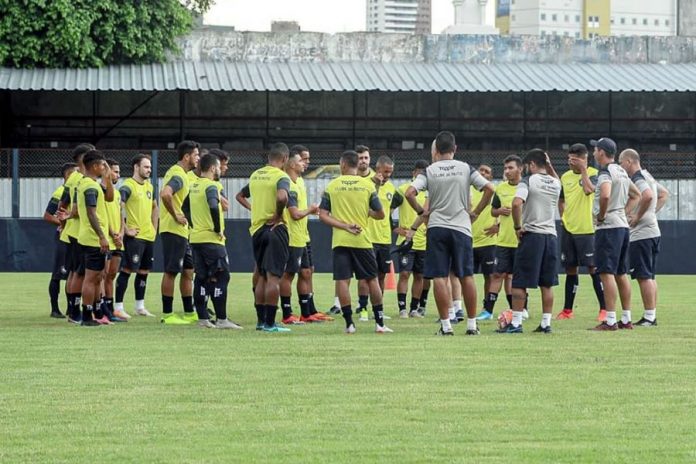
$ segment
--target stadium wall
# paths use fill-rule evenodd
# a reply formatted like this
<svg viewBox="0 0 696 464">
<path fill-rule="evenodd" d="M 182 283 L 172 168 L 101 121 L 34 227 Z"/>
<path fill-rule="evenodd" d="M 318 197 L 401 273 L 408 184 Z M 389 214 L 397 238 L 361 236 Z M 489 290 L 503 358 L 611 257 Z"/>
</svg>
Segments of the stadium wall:
<svg viewBox="0 0 696 464">
<path fill-rule="evenodd" d="M 0 272 L 50 272 L 52 265 L 55 235 L 54 227 L 39 219 L 0 219 Z M 696 248 L 688 246 L 696 235 L 696 221 L 660 221 L 662 233 L 662 250 L 658 260 L 658 274 L 696 274 Z M 254 266 L 250 236 L 248 232 L 249 220 L 226 220 L 227 245 L 232 272 L 251 272 Z M 331 248 L 331 234 L 330 229 L 317 221 L 310 221 L 310 230 L 314 260 L 317 272 L 332 272 Z M 161 248 L 157 242 L 155 246 L 155 272 L 161 272 L 162 261 Z"/>
</svg>

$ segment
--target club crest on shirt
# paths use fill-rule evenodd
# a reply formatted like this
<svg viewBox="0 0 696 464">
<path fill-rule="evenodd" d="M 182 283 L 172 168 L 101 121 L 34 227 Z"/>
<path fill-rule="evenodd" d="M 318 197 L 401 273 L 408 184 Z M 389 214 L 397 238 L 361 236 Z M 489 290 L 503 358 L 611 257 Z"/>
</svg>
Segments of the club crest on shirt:
<svg viewBox="0 0 696 464">
<path fill-rule="evenodd" d="M 152 192 L 148 191 L 147 193 L 147 197 L 148 199 L 152 199 Z"/>
</svg>

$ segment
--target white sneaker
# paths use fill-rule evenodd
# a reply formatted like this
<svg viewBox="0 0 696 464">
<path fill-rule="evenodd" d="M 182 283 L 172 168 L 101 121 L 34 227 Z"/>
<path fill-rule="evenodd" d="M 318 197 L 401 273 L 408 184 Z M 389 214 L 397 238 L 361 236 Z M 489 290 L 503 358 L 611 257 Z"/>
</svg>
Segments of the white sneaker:
<svg viewBox="0 0 696 464">
<path fill-rule="evenodd" d="M 345 331 L 346 334 L 354 334 L 356 333 L 356 329 L 354 325 L 355 324 L 352 324 L 346 328 Z"/>
<path fill-rule="evenodd" d="M 399 313 L 399 317 L 402 319 L 406 319 L 410 316 L 409 315 L 407 310 L 401 310 Z"/>
<path fill-rule="evenodd" d="M 528 320 L 529 318 L 529 314 L 526 308 L 525 310 L 524 308 L 522 318 L 524 320 Z"/>
<path fill-rule="evenodd" d="M 113 315 L 114 313 L 114 316 L 124 319 L 130 319 L 132 316 L 128 314 L 125 310 L 114 310 Z"/>
<path fill-rule="evenodd" d="M 149 317 L 156 317 L 146 309 L 144 308 L 140 308 L 142 309 L 136 309 L 135 311 L 137 315 Z"/>
<path fill-rule="evenodd" d="M 409 313 L 409 317 L 412 318 L 422 318 L 424 317 L 419 311 L 415 310 Z"/>
<path fill-rule="evenodd" d="M 205 319 L 199 319 L 197 326 L 201 328 L 216 328 L 216 326 L 209 321 L 211 320 Z"/>
<path fill-rule="evenodd" d="M 379 334 L 388 333 L 394 333 L 392 332 L 394 331 L 386 326 L 382 326 L 376 325 L 375 332 Z"/>
<path fill-rule="evenodd" d="M 239 330 L 243 329 L 242 327 L 232 322 L 227 319 L 218 319 L 215 324 L 215 328 L 220 329 L 232 329 Z"/>
</svg>

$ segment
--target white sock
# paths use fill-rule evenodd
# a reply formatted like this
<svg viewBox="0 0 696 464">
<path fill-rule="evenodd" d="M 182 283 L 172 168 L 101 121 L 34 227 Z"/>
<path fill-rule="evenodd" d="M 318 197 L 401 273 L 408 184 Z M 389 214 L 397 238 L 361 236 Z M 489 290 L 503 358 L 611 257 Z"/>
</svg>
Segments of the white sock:
<svg viewBox="0 0 696 464">
<path fill-rule="evenodd" d="M 449 319 L 445 319 L 440 321 L 443 332 L 448 332 L 452 331 L 452 329 L 451 324 Z"/>
<path fill-rule="evenodd" d="M 145 309 L 145 307 L 144 300 L 135 300 L 135 309 L 138 310 Z"/>
<path fill-rule="evenodd" d="M 656 309 L 646 309 L 645 308 L 643 317 L 647 320 L 651 322 L 654 322 L 656 318 Z"/>
<path fill-rule="evenodd" d="M 542 316 L 541 323 L 541 327 L 544 328 L 549 327 L 551 324 L 552 313 L 543 313 Z"/>
<path fill-rule="evenodd" d="M 476 318 L 467 318 L 467 330 L 477 330 L 477 327 Z"/>
<path fill-rule="evenodd" d="M 622 313 L 621 322 L 625 324 L 630 323 L 632 319 L 631 318 L 631 310 L 622 310 Z"/>
<path fill-rule="evenodd" d="M 522 321 L 523 313 L 522 311 L 513 311 L 513 315 L 512 324 L 514 327 L 518 327 L 522 325 Z"/>
<path fill-rule="evenodd" d="M 462 300 L 458 299 L 453 301 L 454 310 L 457 311 L 463 310 L 462 309 Z"/>
<path fill-rule="evenodd" d="M 455 319 L 456 317 L 455 309 L 452 307 L 450 307 L 449 310 L 449 319 Z"/>
<path fill-rule="evenodd" d="M 338 297 L 336 296 L 334 300 L 334 306 L 338 308 L 341 308 L 340 302 Z"/>
<path fill-rule="evenodd" d="M 616 311 L 611 311 L 607 310 L 607 313 L 606 322 L 608 325 L 612 325 L 616 324 Z"/>
<path fill-rule="evenodd" d="M 114 311 L 122 311 L 124 310 L 123 306 L 123 302 L 119 302 L 121 303 L 114 303 Z"/>
</svg>

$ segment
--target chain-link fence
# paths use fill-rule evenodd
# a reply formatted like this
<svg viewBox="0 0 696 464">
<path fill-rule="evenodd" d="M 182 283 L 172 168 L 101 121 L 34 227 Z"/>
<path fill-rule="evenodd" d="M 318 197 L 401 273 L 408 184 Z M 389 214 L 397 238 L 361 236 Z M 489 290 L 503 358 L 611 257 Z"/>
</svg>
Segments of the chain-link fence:
<svg viewBox="0 0 696 464">
<path fill-rule="evenodd" d="M 0 217 L 40 217 L 51 194 L 62 182 L 61 167 L 64 163 L 72 161 L 72 151 L 60 149 L 0 149 Z M 696 191 L 696 153 L 642 153 L 642 164 L 672 192 L 672 198 L 661 214 L 662 219 L 696 219 L 696 206 L 692 200 Z M 342 150 L 312 150 L 309 170 L 305 175 L 310 201 L 318 202 L 326 184 L 335 174 Z M 230 198 L 243 187 L 252 172 L 265 164 L 265 151 L 244 150 L 230 153 L 229 170 L 222 181 Z M 177 161 L 176 151 L 171 149 L 159 150 L 104 150 L 105 157 L 117 160 L 120 165 L 122 179 L 132 176 L 131 160 L 135 155 L 143 153 L 152 157 L 157 176 L 153 175 L 152 183 L 158 186 L 167 170 Z M 376 164 L 379 157 L 385 155 L 393 159 L 395 168 L 393 176 L 396 184 L 409 180 L 416 161 L 421 159 L 430 160 L 430 153 L 426 150 L 373 150 L 371 154 L 372 166 Z M 457 158 L 464 160 L 475 166 L 486 164 L 492 166 L 495 179 L 502 179 L 503 160 L 513 152 L 494 152 L 472 151 L 457 154 Z M 558 151 L 548 153 L 560 174 L 567 169 L 566 153 Z M 248 212 L 232 201 L 232 206 L 226 217 L 235 219 L 248 217 Z"/>
</svg>

